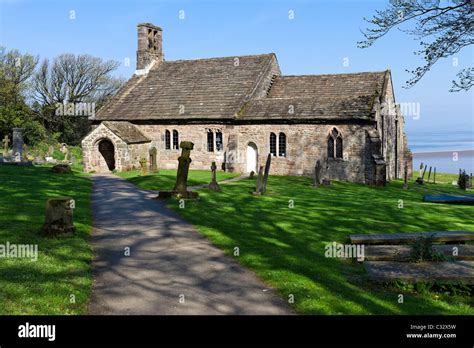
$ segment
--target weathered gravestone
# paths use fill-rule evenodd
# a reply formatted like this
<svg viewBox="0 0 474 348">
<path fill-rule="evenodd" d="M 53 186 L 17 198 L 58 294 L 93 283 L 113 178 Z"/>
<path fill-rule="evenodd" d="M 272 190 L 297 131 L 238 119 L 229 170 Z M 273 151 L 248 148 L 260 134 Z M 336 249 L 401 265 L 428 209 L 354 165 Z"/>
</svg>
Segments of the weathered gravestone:
<svg viewBox="0 0 474 348">
<path fill-rule="evenodd" d="M 154 173 L 158 172 L 157 163 L 157 149 L 154 147 L 149 150 L 150 166 L 150 172 Z"/>
<path fill-rule="evenodd" d="M 252 193 L 256 195 L 261 195 L 265 194 L 270 168 L 272 155 L 270 153 L 267 158 L 267 159 L 264 171 L 263 176 L 262 175 L 263 168 L 261 165 L 259 172 L 257 180 L 257 184 L 256 191 Z"/>
<path fill-rule="evenodd" d="M 181 195 L 186 197 L 187 189 L 187 181 L 190 164 L 193 161 L 190 157 L 190 153 L 194 146 L 193 142 L 183 141 L 180 143 L 180 147 L 182 150 L 181 156 L 178 159 L 179 164 L 178 165 L 177 177 L 174 189 L 172 190 Z"/>
<path fill-rule="evenodd" d="M 404 189 L 408 189 L 408 165 L 405 161 L 404 172 L 404 183 L 403 187 Z"/>
<path fill-rule="evenodd" d="M 470 179 L 468 173 L 467 175 L 465 170 L 463 171 L 460 170 L 460 171 L 457 184 L 460 189 L 465 190 L 469 188 L 470 188 Z"/>
<path fill-rule="evenodd" d="M 12 151 L 13 157 L 15 162 L 21 162 L 23 157 L 23 143 L 22 128 L 13 128 L 13 136 Z"/>
<path fill-rule="evenodd" d="M 266 164 L 265 167 L 264 175 L 263 179 L 263 183 L 262 187 L 261 194 L 265 194 L 266 190 L 269 173 L 270 170 L 271 160 L 272 157 L 270 153 L 267 158 Z"/>
<path fill-rule="evenodd" d="M 8 135 L 5 135 L 5 136 L 2 142 L 3 142 L 3 157 L 8 157 L 9 143 L 10 142 L 9 139 Z"/>
<path fill-rule="evenodd" d="M 146 175 L 148 174 L 147 166 L 147 162 L 146 158 L 141 158 L 139 162 L 141 171 L 141 175 L 145 176 Z"/>
<path fill-rule="evenodd" d="M 424 178 L 427 167 L 427 164 L 426 166 L 425 164 L 424 169 L 421 173 L 421 167 L 420 170 L 420 175 L 422 176 L 420 176 L 416 179 L 416 183 L 420 184 L 421 186 L 424 182 Z"/>
<path fill-rule="evenodd" d="M 213 160 L 211 167 L 212 174 L 211 181 L 208 187 L 211 190 L 219 192 L 221 191 L 220 187 L 217 182 L 216 177 L 216 173 L 217 167 L 215 162 Z"/>
<path fill-rule="evenodd" d="M 72 174 L 72 170 L 70 166 L 67 164 L 57 164 L 51 168 L 51 171 L 55 173 Z"/>
<path fill-rule="evenodd" d="M 75 201 L 70 197 L 58 197 L 54 198 L 48 199 L 46 203 L 45 218 L 45 222 L 42 228 L 42 235 L 49 237 L 53 237 L 62 234 L 72 234 L 76 231 L 73 222 L 73 210 L 75 207 Z"/>
<path fill-rule="evenodd" d="M 262 187 L 263 183 L 263 175 L 264 167 L 260 165 L 257 177 L 256 186 L 255 190 L 252 194 L 257 195 L 261 194 Z"/>
<path fill-rule="evenodd" d="M 315 187 L 319 187 L 321 184 L 321 175 L 322 167 L 319 159 L 318 161 L 317 159 L 315 167 L 314 174 L 313 186 Z"/>
</svg>

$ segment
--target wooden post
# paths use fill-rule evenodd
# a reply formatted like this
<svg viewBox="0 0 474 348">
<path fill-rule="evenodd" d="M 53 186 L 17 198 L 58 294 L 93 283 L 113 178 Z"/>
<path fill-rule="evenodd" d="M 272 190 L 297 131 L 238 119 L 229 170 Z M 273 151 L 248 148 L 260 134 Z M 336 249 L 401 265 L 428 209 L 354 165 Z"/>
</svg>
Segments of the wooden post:
<svg viewBox="0 0 474 348">
<path fill-rule="evenodd" d="M 436 167 L 434 167 L 434 176 L 433 181 L 434 179 L 433 183 L 436 184 Z"/>
<path fill-rule="evenodd" d="M 427 181 L 429 184 L 432 169 L 432 167 L 430 166 L 428 176 Z"/>
<path fill-rule="evenodd" d="M 408 189 L 408 165 L 405 161 L 404 172 L 404 183 L 403 187 L 404 189 Z"/>
</svg>

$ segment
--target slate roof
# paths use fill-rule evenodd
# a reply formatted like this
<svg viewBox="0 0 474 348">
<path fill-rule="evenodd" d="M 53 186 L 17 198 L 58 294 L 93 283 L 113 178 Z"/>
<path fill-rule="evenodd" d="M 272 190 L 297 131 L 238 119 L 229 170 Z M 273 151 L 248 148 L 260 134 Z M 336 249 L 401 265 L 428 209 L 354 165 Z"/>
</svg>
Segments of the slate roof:
<svg viewBox="0 0 474 348">
<path fill-rule="evenodd" d="M 141 143 L 151 142 L 151 140 L 144 135 L 138 128 L 129 122 L 125 121 L 113 122 L 115 121 L 104 121 L 103 124 L 124 141 L 128 144 Z"/>
<path fill-rule="evenodd" d="M 95 120 L 131 120 L 184 118 L 232 118 L 240 108 L 246 96 L 251 93 L 257 82 L 269 64 L 274 54 L 217 58 L 191 60 L 165 61 L 159 64 L 157 68 L 153 68 L 144 76 L 133 76 L 119 92 L 115 98 L 97 113 Z M 234 64 L 238 57 L 238 67 Z"/>
<path fill-rule="evenodd" d="M 338 119 L 355 118 L 366 119 L 372 117 L 372 110 L 376 95 L 382 95 L 387 81 L 388 71 L 344 74 L 291 76 L 274 76 L 264 96 L 256 97 L 254 91 L 259 82 L 266 76 L 270 82 L 269 70 L 274 54 L 261 55 L 172 61 L 160 62 L 145 75 L 141 76 L 134 75 L 111 101 L 97 113 L 95 120 L 122 120 L 126 121 L 151 120 L 233 119 L 239 120 L 294 119 Z M 235 66 L 236 57 L 240 65 Z M 289 112 L 291 107 L 294 112 Z"/>
<path fill-rule="evenodd" d="M 364 73 L 296 76 L 280 76 L 276 78 L 266 98 L 250 100 L 238 115 L 243 119 L 340 119 L 355 118 L 366 119 L 372 117 L 371 111 L 377 94 L 382 95 L 387 72 L 370 72 Z"/>
</svg>

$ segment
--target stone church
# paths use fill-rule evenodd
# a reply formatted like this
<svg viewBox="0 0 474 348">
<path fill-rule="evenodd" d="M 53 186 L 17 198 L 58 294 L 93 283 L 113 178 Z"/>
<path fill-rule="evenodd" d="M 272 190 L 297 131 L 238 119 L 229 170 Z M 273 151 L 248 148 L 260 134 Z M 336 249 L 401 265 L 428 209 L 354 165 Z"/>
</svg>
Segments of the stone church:
<svg viewBox="0 0 474 348">
<path fill-rule="evenodd" d="M 406 164 L 411 175 L 412 159 L 404 129 L 404 118 L 396 104 L 390 71 L 318 75 L 285 76 L 281 74 L 276 55 L 272 53 L 256 55 L 169 61 L 164 60 L 162 48 L 162 29 L 149 23 L 138 24 L 137 71 L 123 87 L 92 119 L 93 129 L 82 141 L 85 170 L 99 172 L 114 170 L 123 171 L 141 167 L 139 163 L 144 157 L 151 167 L 177 169 L 180 141 L 193 141 L 191 169 L 209 169 L 213 160 L 224 170 L 245 173 L 255 172 L 265 163 L 268 153 L 272 155 L 271 175 L 312 175 L 317 159 L 323 164 L 323 177 L 332 180 L 344 180 L 377 185 L 391 179 L 403 177 Z"/>
</svg>

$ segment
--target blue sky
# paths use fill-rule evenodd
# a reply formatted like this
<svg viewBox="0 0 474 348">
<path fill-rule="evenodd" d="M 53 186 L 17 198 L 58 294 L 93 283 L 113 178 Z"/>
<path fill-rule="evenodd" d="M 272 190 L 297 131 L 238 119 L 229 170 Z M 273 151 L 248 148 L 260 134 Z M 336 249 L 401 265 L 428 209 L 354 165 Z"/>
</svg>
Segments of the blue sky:
<svg viewBox="0 0 474 348">
<path fill-rule="evenodd" d="M 391 70 L 394 81 L 397 102 L 420 102 L 421 118 L 406 117 L 406 126 L 409 137 L 416 138 L 419 133 L 441 134 L 445 132 L 472 140 L 474 132 L 474 121 L 473 92 L 449 93 L 451 82 L 457 71 L 463 67 L 472 66 L 474 55 L 473 48 L 466 49 L 455 56 L 458 66 L 454 66 L 452 58 L 441 61 L 415 87 L 408 89 L 401 88 L 411 76 L 404 69 L 414 69 L 423 60 L 412 53 L 419 48 L 419 42 L 399 31 L 394 31 L 368 49 L 357 49 L 357 42 L 363 38 L 359 30 L 366 27 L 363 17 L 371 17 L 375 10 L 384 8 L 388 2 L 375 0 L 265 1 L 248 0 L 222 1 L 177 1 L 139 0 L 135 1 L 107 0 L 0 0 L 0 45 L 49 58 L 66 52 L 80 54 L 86 53 L 106 59 L 114 59 L 123 63 L 116 74 L 129 77 L 133 74 L 135 66 L 136 36 L 136 24 L 140 22 L 151 22 L 163 28 L 163 44 L 165 59 L 170 60 L 276 52 L 283 75 L 312 74 Z M 126 57 L 130 59 L 130 66 L 125 66 Z M 184 19 L 179 19 L 180 11 L 184 11 Z M 344 58 L 348 59 L 348 66 L 343 66 Z M 294 12 L 294 19 L 289 18 L 290 11 Z M 73 10 L 76 19 L 69 19 Z"/>
</svg>

